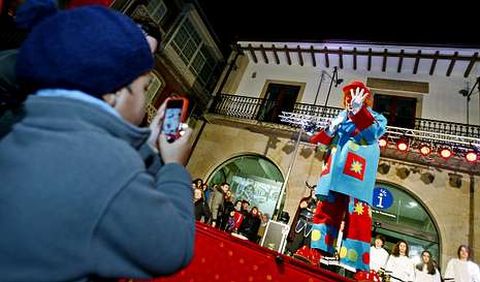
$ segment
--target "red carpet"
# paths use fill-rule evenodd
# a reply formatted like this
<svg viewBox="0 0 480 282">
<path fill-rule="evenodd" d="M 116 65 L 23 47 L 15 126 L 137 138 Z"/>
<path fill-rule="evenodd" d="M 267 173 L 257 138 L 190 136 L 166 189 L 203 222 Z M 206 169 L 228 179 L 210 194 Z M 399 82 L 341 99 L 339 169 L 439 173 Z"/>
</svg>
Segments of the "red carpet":
<svg viewBox="0 0 480 282">
<path fill-rule="evenodd" d="M 208 282 L 218 281 L 227 282 L 245 282 L 268 281 L 303 282 L 331 282 L 352 281 L 336 274 L 319 268 L 315 268 L 311 266 L 287 256 L 281 255 L 276 252 L 244 240 L 238 239 L 228 234 L 201 223 L 197 223 L 196 228 L 196 236 L 195 255 L 190 265 L 184 269 L 171 276 L 147 280 L 141 280 L 143 282 L 161 282 L 178 281 L 199 282 L 203 281 Z M 140 280 L 127 280 L 121 282 L 132 281 L 138 281 Z"/>
</svg>

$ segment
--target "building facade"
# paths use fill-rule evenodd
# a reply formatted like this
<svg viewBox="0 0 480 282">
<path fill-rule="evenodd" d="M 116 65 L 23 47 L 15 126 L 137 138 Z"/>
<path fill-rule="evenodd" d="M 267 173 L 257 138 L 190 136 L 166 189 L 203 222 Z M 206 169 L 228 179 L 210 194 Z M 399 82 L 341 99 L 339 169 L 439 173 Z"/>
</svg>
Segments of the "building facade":
<svg viewBox="0 0 480 282">
<path fill-rule="evenodd" d="M 148 122 L 150 122 L 155 114 L 157 109 L 168 96 L 177 95 L 188 97 L 191 122 L 194 123 L 207 107 L 212 98 L 213 90 L 224 67 L 224 58 L 218 46 L 219 42 L 196 1 L 166 0 L 117 0 L 112 3 L 111 7 L 124 13 L 133 18 L 140 17 L 147 17 L 153 20 L 158 26 L 162 34 L 162 42 L 160 46 L 160 51 L 155 54 L 155 67 L 152 73 L 153 81 L 147 91 L 147 106 Z"/>
<path fill-rule="evenodd" d="M 388 248 L 399 239 L 404 239 L 411 245 L 412 255 L 417 260 L 423 249 L 429 249 L 444 268 L 449 258 L 454 257 L 459 244 L 468 244 L 480 252 L 480 195 L 480 163 L 474 159 L 480 148 L 480 117 L 478 49 L 435 46 L 407 46 L 354 42 L 295 43 L 275 42 L 237 42 L 218 85 L 217 94 L 205 118 L 206 122 L 199 130 L 188 166 L 193 176 L 205 179 L 211 184 L 228 181 L 238 198 L 245 198 L 265 212 L 276 215 L 282 210 L 294 215 L 300 198 L 308 194 L 307 182 L 311 185 L 317 182 L 321 172 L 323 152 L 310 144 L 299 120 L 315 117 L 326 121 L 341 109 L 341 84 L 354 80 L 363 80 L 375 93 L 374 109 L 384 114 L 390 124 L 384 140 L 374 196 L 373 231 L 387 236 Z"/>
</svg>

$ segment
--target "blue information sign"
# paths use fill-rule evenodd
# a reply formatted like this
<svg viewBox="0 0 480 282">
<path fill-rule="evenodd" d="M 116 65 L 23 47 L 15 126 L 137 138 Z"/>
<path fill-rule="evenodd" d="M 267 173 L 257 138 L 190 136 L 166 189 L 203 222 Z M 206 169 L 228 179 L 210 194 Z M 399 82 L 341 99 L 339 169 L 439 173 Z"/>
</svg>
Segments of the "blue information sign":
<svg viewBox="0 0 480 282">
<path fill-rule="evenodd" d="M 392 193 L 387 189 L 382 187 L 375 187 L 374 190 L 373 195 L 373 199 L 372 204 L 373 202 L 373 207 L 380 209 L 387 209 L 392 206 L 394 200 L 393 197 Z"/>
</svg>

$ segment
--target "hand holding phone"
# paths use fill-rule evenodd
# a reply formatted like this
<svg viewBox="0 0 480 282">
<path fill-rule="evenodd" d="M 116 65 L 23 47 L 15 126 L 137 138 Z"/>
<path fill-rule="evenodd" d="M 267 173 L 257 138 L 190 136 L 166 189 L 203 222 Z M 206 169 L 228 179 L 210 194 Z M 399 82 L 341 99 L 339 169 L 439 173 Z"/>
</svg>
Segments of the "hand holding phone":
<svg viewBox="0 0 480 282">
<path fill-rule="evenodd" d="M 186 119 L 188 110 L 188 100 L 183 97 L 171 97 L 167 99 L 166 104 L 164 116 L 162 126 L 162 133 L 164 133 L 167 138 L 167 142 L 173 142 L 180 137 L 180 133 L 182 124 Z"/>
</svg>

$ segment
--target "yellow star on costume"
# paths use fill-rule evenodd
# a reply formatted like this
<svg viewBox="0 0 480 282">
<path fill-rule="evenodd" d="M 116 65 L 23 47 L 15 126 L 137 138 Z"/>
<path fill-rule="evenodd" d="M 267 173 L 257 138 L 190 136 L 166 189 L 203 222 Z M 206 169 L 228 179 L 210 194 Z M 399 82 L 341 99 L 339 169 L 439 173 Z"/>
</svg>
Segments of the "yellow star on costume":
<svg viewBox="0 0 480 282">
<path fill-rule="evenodd" d="M 358 215 L 362 215 L 364 211 L 364 208 L 362 204 L 360 203 L 356 203 L 354 208 L 354 212 L 358 214 Z"/>
<path fill-rule="evenodd" d="M 356 173 L 361 174 L 362 170 L 362 165 L 361 163 L 357 161 L 353 161 L 351 165 L 350 170 Z"/>
</svg>

